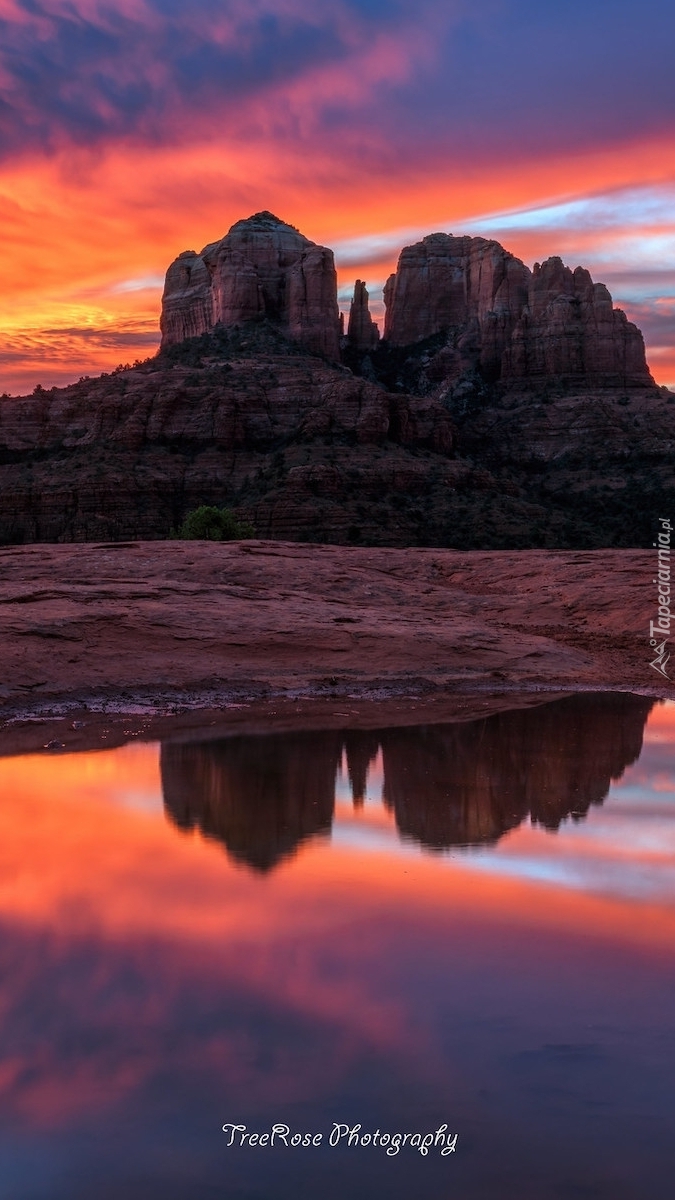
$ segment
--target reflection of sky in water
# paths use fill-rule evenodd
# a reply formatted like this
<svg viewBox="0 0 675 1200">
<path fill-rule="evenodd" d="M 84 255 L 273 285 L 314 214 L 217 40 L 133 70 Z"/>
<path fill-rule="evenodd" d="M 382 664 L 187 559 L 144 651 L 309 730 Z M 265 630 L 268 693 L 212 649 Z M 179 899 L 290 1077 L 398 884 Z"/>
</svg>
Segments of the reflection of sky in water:
<svg viewBox="0 0 675 1200">
<path fill-rule="evenodd" d="M 434 858 L 478 874 L 543 883 L 590 894 L 675 905 L 675 701 L 655 707 L 647 722 L 641 756 L 611 785 L 603 806 L 593 806 L 581 821 L 565 818 L 556 833 L 535 826 L 528 820 L 503 836 L 497 844 L 434 851 Z M 399 859 L 413 859 L 423 852 L 414 839 L 398 835 L 394 815 L 385 808 L 382 754 L 379 750 L 368 766 L 363 805 L 354 808 L 345 753 L 336 774 L 335 792 L 336 806 L 331 835 L 332 845 L 367 855 L 392 855 Z M 149 815 L 162 813 L 162 796 L 156 777 L 139 778 L 135 767 L 147 759 L 147 747 L 132 744 L 113 752 L 117 769 L 110 766 L 110 752 L 77 757 L 81 791 L 105 789 L 108 800 L 132 812 Z M 300 853 L 312 854 L 312 840 L 300 848 Z M 56 772 L 65 765 L 65 758 L 52 763 Z"/>
<path fill-rule="evenodd" d="M 376 758 L 369 764 L 363 801 L 364 808 L 377 809 L 381 808 L 383 801 L 383 780 L 382 753 L 378 751 Z M 352 793 L 348 773 L 346 755 L 343 751 L 342 759 L 336 775 L 335 795 L 337 805 L 346 804 L 351 808 L 352 802 Z"/>
<path fill-rule="evenodd" d="M 675 840 L 673 795 L 675 704 L 653 710 L 641 756 L 597 803 L 611 766 L 637 752 L 643 716 L 567 708 L 561 738 L 554 708 L 455 733 L 382 731 L 382 743 L 353 739 L 352 775 L 365 785 L 362 806 L 354 806 L 339 734 L 270 742 L 273 789 L 265 792 L 257 768 L 266 746 L 244 740 L 161 759 L 157 746 L 133 744 L 116 751 L 0 760 L 0 1200 L 186 1200 L 187 1196 L 275 1200 L 320 1195 L 326 1200 L 492 1198 L 629 1200 L 666 1195 L 672 1166 L 675 1040 L 672 1029 Z M 395 1129 L 435 1128 L 446 1119 L 459 1129 L 461 1152 L 451 1164 L 414 1155 L 391 1162 L 374 1154 L 288 1158 L 226 1154 L 218 1131 L 223 1120 L 241 1120 L 262 1131 L 275 1119 L 325 1131 L 336 1118 Z M 539 810 L 563 822 L 555 834 L 520 818 L 520 792 L 532 782 L 565 793 Z M 577 781 L 571 734 L 582 736 L 588 713 L 608 733 L 597 778 L 595 742 Z M 469 830 L 493 843 L 428 852 L 413 835 Z M 288 848 L 264 870 L 254 864 L 278 835 Z M 455 793 L 462 799 L 459 824 L 438 824 Z M 329 842 L 321 787 L 330 803 L 336 766 L 335 809 Z M 253 784 L 266 822 L 249 824 Z M 584 821 L 564 818 L 578 803 L 591 803 Z M 537 738 L 542 731 L 555 754 L 536 756 Z M 168 768 L 176 768 L 173 808 L 167 805 Z M 197 829 L 187 820 L 191 801 L 203 822 Z"/>
<path fill-rule="evenodd" d="M 675 903 L 675 701 L 657 706 L 648 717 L 640 758 L 612 783 L 603 805 L 594 805 L 582 820 L 565 817 L 556 833 L 533 825 L 528 818 L 493 845 L 458 847 L 433 852 L 434 858 L 476 873 L 550 883 L 564 888 L 631 899 Z M 367 854 L 413 858 L 424 852 L 413 838 L 398 835 L 394 814 L 385 807 L 382 751 L 378 750 L 369 763 L 362 804 L 354 807 L 346 757 L 344 751 L 335 779 L 335 812 L 330 837 L 334 845 Z M 73 771 L 73 786 L 82 797 L 104 795 L 107 801 L 126 810 L 149 816 L 163 812 L 162 793 L 155 771 L 148 771 L 148 746 L 132 743 L 118 750 L 59 758 L 51 761 L 54 773 Z M 300 847 L 300 853 L 312 854 L 313 840 Z"/>
</svg>

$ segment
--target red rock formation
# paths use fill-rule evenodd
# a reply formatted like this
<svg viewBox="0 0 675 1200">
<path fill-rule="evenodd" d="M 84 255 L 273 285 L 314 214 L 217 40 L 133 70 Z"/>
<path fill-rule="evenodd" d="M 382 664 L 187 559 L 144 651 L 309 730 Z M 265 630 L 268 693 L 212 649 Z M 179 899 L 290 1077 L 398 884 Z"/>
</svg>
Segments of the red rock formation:
<svg viewBox="0 0 675 1200">
<path fill-rule="evenodd" d="M 356 280 L 354 294 L 351 304 L 347 335 L 351 346 L 359 352 L 366 352 L 375 348 L 379 341 L 379 330 L 370 313 L 368 303 L 369 295 L 364 281 Z"/>
<path fill-rule="evenodd" d="M 592 384 L 646 386 L 652 381 L 646 362 L 642 334 L 620 309 L 614 309 L 610 293 L 602 283 L 594 284 L 588 271 L 580 267 L 572 271 L 557 257 L 551 257 L 541 265 L 536 263 L 529 282 L 528 301 L 502 362 L 502 377 L 506 379 L 542 379 L 562 376 Z"/>
<path fill-rule="evenodd" d="M 197 336 L 213 326 L 213 301 L 210 276 L 202 257 L 193 250 L 182 252 L 169 268 L 166 276 L 160 323 L 164 345 L 174 344 L 191 337 Z"/>
<path fill-rule="evenodd" d="M 376 759 L 380 743 L 377 735 L 366 731 L 358 730 L 345 732 L 344 748 L 346 757 L 348 776 L 351 788 L 353 802 L 355 808 L 362 807 L 366 794 L 369 767 Z"/>
<path fill-rule="evenodd" d="M 235 223 L 224 238 L 205 247 L 199 255 L 192 251 L 182 253 L 168 269 L 162 303 L 161 327 L 163 348 L 212 329 L 219 323 L 229 327 L 257 317 L 266 317 L 278 324 L 285 333 L 309 348 L 334 360 L 339 360 L 339 322 L 336 275 L 332 251 L 315 244 L 271 214 L 264 212 Z"/>
<path fill-rule="evenodd" d="M 233 503 L 233 497 L 249 493 L 251 517 L 259 533 L 323 540 L 328 529 L 344 542 L 352 526 L 365 532 L 375 526 L 387 538 L 408 527 L 401 513 L 395 525 L 373 505 L 373 496 L 384 501 L 391 493 L 429 488 L 429 460 L 415 457 L 419 450 L 431 453 L 437 471 L 430 481 L 445 494 L 457 472 L 452 455 L 453 427 L 449 412 L 433 399 L 389 394 L 376 385 L 300 352 L 275 354 L 264 350 L 265 327 L 255 325 L 238 340 L 250 339 L 252 356 L 219 361 L 214 338 L 211 361 L 198 367 L 156 359 L 139 368 L 28 397 L 0 400 L 0 542 L 167 535 L 190 509 L 202 504 Z"/>
<path fill-rule="evenodd" d="M 495 242 L 481 238 L 459 237 L 437 233 L 402 251 L 396 273 L 389 278 L 384 290 L 386 312 L 384 338 L 394 345 L 401 346 L 417 342 L 445 330 L 454 331 L 459 373 L 477 357 L 486 374 L 493 375 L 499 371 L 503 350 L 509 345 L 512 332 L 527 302 L 529 273 L 525 265 Z"/>
<path fill-rule="evenodd" d="M 384 292 L 386 310 L 385 339 L 394 346 L 410 345 L 440 333 L 447 333 L 447 343 L 442 352 L 444 378 L 455 378 L 476 367 L 487 380 L 537 380 L 565 377 L 568 381 L 596 386 L 647 386 L 654 384 L 646 363 L 642 335 L 620 310 L 614 310 L 608 289 L 601 284 L 594 284 L 588 272 L 580 267 L 573 272 L 554 257 L 532 271 L 495 241 L 437 233 L 402 251 L 396 273 L 388 279 Z"/>
</svg>

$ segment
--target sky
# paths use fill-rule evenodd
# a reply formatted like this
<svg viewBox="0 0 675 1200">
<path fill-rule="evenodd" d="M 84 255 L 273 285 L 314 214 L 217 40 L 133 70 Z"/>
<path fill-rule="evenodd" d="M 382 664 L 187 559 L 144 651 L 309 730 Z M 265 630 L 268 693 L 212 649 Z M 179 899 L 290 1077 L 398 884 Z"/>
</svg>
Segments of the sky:
<svg viewBox="0 0 675 1200">
<path fill-rule="evenodd" d="M 376 315 L 382 314 L 381 289 L 402 247 L 435 230 L 495 237 L 530 265 L 552 254 L 588 268 L 644 332 L 650 366 L 657 382 L 675 387 L 675 11 L 668 0 L 546 0 L 198 0 L 0 0 L 0 231 L 4 278 L 0 294 L 0 391 L 14 394 L 69 381 L 153 354 L 159 340 L 158 323 L 164 272 L 178 253 L 216 241 L 236 221 L 265 208 L 335 252 L 343 311 L 357 277 L 367 281 Z"/>
</svg>

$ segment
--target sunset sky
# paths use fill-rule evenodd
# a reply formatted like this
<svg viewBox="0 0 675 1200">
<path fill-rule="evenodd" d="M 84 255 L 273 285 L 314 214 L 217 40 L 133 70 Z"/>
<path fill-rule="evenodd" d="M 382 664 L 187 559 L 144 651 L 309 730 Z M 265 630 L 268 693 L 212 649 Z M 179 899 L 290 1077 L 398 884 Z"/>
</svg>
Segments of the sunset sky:
<svg viewBox="0 0 675 1200">
<path fill-rule="evenodd" d="M 152 354 L 156 346 L 163 274 L 176 254 L 220 238 L 234 221 L 266 208 L 336 252 L 343 310 L 356 277 L 365 278 L 380 313 L 381 288 L 402 246 L 433 230 L 494 236 L 530 265 L 552 253 L 589 268 L 644 331 L 651 370 L 659 383 L 675 385 L 675 75 L 673 64 L 675 11 L 667 0 L 646 0 L 639 9 L 627 0 L 416 0 L 190 0 L 0 0 L 0 210 L 4 267 L 0 306 L 0 390 L 14 393 L 65 382 Z"/>
</svg>

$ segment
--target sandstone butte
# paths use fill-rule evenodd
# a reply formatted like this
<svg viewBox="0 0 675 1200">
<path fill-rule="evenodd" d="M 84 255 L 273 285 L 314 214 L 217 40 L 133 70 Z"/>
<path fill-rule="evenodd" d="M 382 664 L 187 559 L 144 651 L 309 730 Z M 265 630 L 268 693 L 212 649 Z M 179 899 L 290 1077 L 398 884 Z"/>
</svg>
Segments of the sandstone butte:
<svg viewBox="0 0 675 1200">
<path fill-rule="evenodd" d="M 548 380 L 561 378 L 590 386 L 653 386 L 641 333 L 612 302 L 609 291 L 580 266 L 572 271 L 556 256 L 530 269 L 496 242 L 482 238 L 435 233 L 401 252 L 397 270 L 386 282 L 384 341 L 392 347 L 412 346 L 440 334 L 446 335 L 441 374 L 454 381 L 474 367 L 486 381 Z M 209 244 L 199 253 L 185 250 L 168 268 L 162 304 L 162 344 L 165 348 L 223 325 L 232 326 L 254 318 L 267 317 L 298 342 L 332 360 L 340 360 L 340 326 L 333 252 L 312 242 L 269 212 L 263 212 L 236 223 L 220 241 Z M 360 352 L 375 349 L 380 336 L 368 310 L 368 295 L 364 282 L 357 280 L 349 318 L 347 345 Z"/>
<path fill-rule="evenodd" d="M 370 314 L 365 283 L 357 279 L 346 335 L 341 335 L 333 255 L 266 211 L 241 221 L 201 252 L 184 251 L 168 269 L 161 311 L 162 349 L 153 359 L 63 388 L 0 399 L 0 543 L 165 537 L 199 504 L 225 504 L 253 523 L 261 537 L 312 542 L 495 548 L 651 545 L 654 511 L 675 513 L 675 397 L 655 385 L 647 367 L 641 334 L 581 267 L 571 271 L 556 257 L 531 270 L 494 241 L 436 233 L 405 249 L 385 289 L 386 317 L 382 340 Z"/>
<path fill-rule="evenodd" d="M 530 270 L 495 241 L 437 233 L 402 251 L 396 272 L 387 281 L 384 294 L 386 310 L 384 337 L 392 346 L 410 345 L 445 330 L 449 332 L 446 350 L 447 376 L 459 377 L 468 367 L 477 366 L 485 379 L 509 381 L 528 380 L 541 381 L 561 376 L 593 386 L 649 386 L 653 381 L 646 362 L 642 333 L 614 305 L 605 285 L 593 282 L 588 271 L 581 267 L 571 270 L 556 256 Z"/>
<path fill-rule="evenodd" d="M 185 251 L 170 266 L 167 273 L 162 306 L 161 327 L 163 348 L 213 329 L 219 323 L 226 327 L 259 317 L 266 317 L 277 323 L 283 331 L 312 350 L 334 360 L 340 357 L 340 325 L 337 297 L 337 278 L 332 251 L 311 242 L 295 229 L 265 211 L 236 223 L 221 240 L 208 245 L 200 253 Z"/>
</svg>

